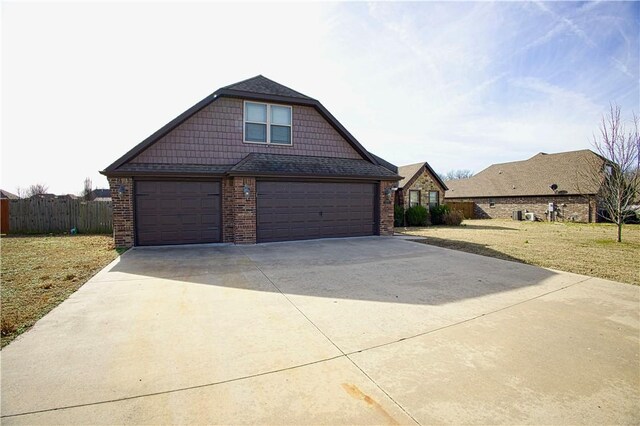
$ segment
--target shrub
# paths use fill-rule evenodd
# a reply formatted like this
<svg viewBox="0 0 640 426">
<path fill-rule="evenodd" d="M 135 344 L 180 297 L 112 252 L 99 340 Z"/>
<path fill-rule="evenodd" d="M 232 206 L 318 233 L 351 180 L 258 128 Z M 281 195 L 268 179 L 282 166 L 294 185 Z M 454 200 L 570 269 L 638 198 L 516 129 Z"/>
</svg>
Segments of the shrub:
<svg viewBox="0 0 640 426">
<path fill-rule="evenodd" d="M 464 218 L 463 214 L 459 211 L 454 210 L 446 213 L 443 216 L 443 222 L 445 225 L 452 226 L 459 226 L 462 222 Z"/>
<path fill-rule="evenodd" d="M 395 205 L 394 208 L 394 225 L 395 227 L 399 227 L 404 225 L 404 217 L 405 213 L 404 211 L 404 207 L 400 205 Z"/>
<path fill-rule="evenodd" d="M 407 222 L 409 226 L 427 226 L 429 219 L 429 213 L 427 209 L 423 206 L 417 205 L 418 206 L 410 207 L 406 212 L 406 216 Z"/>
<path fill-rule="evenodd" d="M 438 225 L 443 224 L 443 218 L 444 214 L 450 212 L 450 210 L 449 206 L 445 205 L 439 205 L 430 208 L 431 223 L 434 225 Z"/>
</svg>

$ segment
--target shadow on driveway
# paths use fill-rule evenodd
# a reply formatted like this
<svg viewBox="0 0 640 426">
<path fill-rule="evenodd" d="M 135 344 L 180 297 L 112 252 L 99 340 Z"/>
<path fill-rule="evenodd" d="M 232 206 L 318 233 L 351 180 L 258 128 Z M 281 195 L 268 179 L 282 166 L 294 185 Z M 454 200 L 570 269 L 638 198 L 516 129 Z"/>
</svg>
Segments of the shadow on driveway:
<svg viewBox="0 0 640 426">
<path fill-rule="evenodd" d="M 288 294 L 328 298 L 413 304 L 440 305 L 537 285 L 557 275 L 548 270 L 523 264 L 475 255 L 387 237 L 362 237 L 364 238 L 333 239 L 240 246 L 225 245 L 137 248 L 126 253 L 118 264 L 111 269 L 110 275 L 125 273 L 136 277 L 173 278 L 192 283 L 247 288 L 260 291 L 281 291 Z M 251 276 L 256 273 L 264 274 L 274 286 L 251 286 Z M 480 246 L 484 252 L 491 249 Z M 518 260 L 501 255 L 509 260 Z"/>
</svg>

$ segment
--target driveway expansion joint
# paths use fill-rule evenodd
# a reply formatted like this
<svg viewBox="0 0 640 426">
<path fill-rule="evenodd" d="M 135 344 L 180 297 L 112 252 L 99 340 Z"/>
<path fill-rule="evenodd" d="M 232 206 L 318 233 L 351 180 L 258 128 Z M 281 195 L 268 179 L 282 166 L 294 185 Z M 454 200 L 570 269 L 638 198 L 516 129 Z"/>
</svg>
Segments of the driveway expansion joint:
<svg viewBox="0 0 640 426">
<path fill-rule="evenodd" d="M 412 415 L 401 405 L 381 386 L 370 376 L 347 354 L 325 333 L 287 296 L 258 265 L 249 258 L 242 249 L 242 253 L 254 264 L 254 266 L 295 309 L 315 328 L 341 353 L 340 357 L 344 357 L 352 363 L 365 377 L 385 395 L 403 412 L 417 424 L 420 425 L 416 418 Z"/>
</svg>

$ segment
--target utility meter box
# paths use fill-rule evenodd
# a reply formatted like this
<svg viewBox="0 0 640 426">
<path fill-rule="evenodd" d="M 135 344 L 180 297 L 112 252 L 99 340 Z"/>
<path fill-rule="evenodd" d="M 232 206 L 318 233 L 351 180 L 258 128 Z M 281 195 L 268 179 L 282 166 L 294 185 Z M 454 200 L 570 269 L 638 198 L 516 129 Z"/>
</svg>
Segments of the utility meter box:
<svg viewBox="0 0 640 426">
<path fill-rule="evenodd" d="M 554 210 L 554 203 L 552 202 L 548 204 L 548 212 L 554 212 L 555 208 Z"/>
</svg>

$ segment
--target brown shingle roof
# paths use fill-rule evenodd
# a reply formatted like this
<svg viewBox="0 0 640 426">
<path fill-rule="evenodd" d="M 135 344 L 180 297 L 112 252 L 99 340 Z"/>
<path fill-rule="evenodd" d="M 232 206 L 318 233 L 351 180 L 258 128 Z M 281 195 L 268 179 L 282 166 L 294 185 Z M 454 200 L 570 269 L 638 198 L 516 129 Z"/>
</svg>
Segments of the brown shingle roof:
<svg viewBox="0 0 640 426">
<path fill-rule="evenodd" d="M 448 190 L 444 198 L 496 197 L 519 196 L 551 195 L 555 193 L 549 186 L 553 184 L 557 185 L 557 194 L 594 194 L 598 192 L 598 188 L 594 184 L 584 177 L 585 171 L 591 168 L 602 167 L 602 158 L 590 150 L 580 150 L 552 154 L 540 153 L 526 160 L 492 165 L 468 179 L 447 181 Z"/>
<path fill-rule="evenodd" d="M 398 175 L 385 167 L 373 164 L 365 160 L 307 156 L 275 154 L 251 153 L 229 170 L 229 175 L 266 175 L 289 176 L 311 176 L 334 177 L 366 178 L 394 180 L 398 179 Z"/>
<path fill-rule="evenodd" d="M 443 182 L 439 176 L 431 167 L 427 162 L 422 162 L 398 167 L 398 174 L 404 178 L 399 182 L 398 188 L 403 188 L 412 181 L 416 174 L 421 172 L 422 168 L 425 167 L 444 189 L 448 189 L 446 184 Z"/>
<path fill-rule="evenodd" d="M 282 96 L 305 99 L 313 99 L 305 95 L 292 89 L 267 78 L 259 74 L 258 76 L 229 85 L 224 87 L 224 89 L 261 94 Z"/>
</svg>

